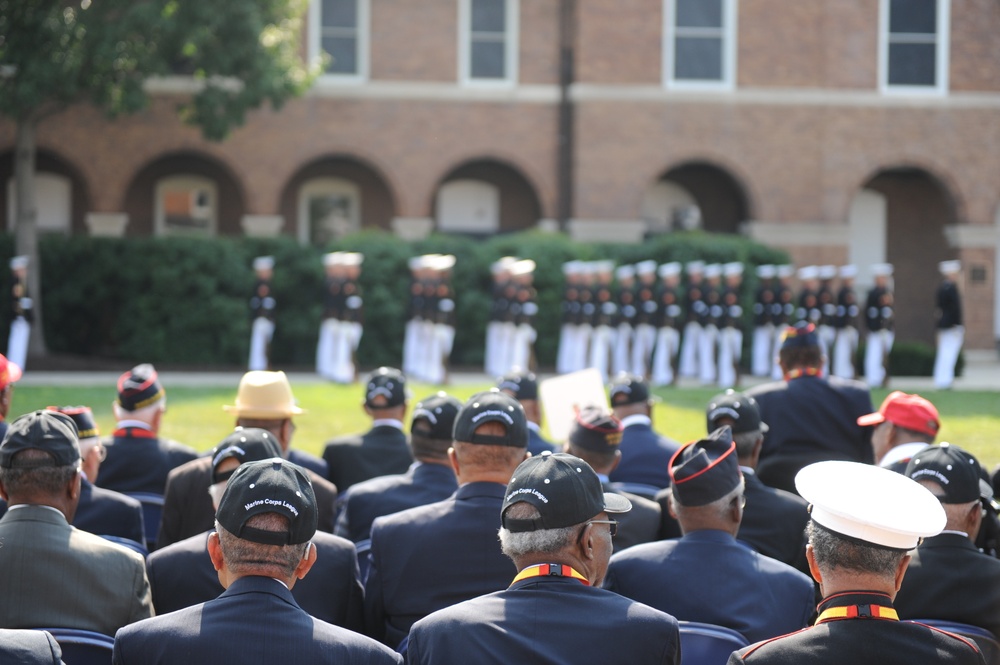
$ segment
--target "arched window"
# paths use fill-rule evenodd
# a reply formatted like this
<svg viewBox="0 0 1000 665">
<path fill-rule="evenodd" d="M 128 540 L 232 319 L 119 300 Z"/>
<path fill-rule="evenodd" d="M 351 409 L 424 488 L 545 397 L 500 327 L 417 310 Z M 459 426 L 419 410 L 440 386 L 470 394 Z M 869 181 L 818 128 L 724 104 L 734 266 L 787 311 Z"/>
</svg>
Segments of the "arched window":
<svg viewBox="0 0 1000 665">
<path fill-rule="evenodd" d="M 207 178 L 191 175 L 177 175 L 161 179 L 156 183 L 155 193 L 154 230 L 156 235 L 197 235 L 212 236 L 216 234 L 217 224 L 217 205 L 218 197 L 216 184 Z"/>
<path fill-rule="evenodd" d="M 303 244 L 326 245 L 332 240 L 358 230 L 360 226 L 361 214 L 360 206 L 361 202 L 360 189 L 356 184 L 348 180 L 337 178 L 318 178 L 305 182 L 299 190 L 298 221 L 298 239 Z"/>
<path fill-rule="evenodd" d="M 463 179 L 446 182 L 438 191 L 437 200 L 438 231 L 485 234 L 498 232 L 500 225 L 500 190 L 495 185 L 479 180 Z"/>
<path fill-rule="evenodd" d="M 71 215 L 72 185 L 69 178 L 52 173 L 40 172 L 35 174 L 35 198 L 37 214 L 37 230 L 44 232 L 69 232 L 71 224 Z M 8 230 L 13 231 L 16 225 L 17 205 L 15 178 L 8 180 Z"/>
</svg>

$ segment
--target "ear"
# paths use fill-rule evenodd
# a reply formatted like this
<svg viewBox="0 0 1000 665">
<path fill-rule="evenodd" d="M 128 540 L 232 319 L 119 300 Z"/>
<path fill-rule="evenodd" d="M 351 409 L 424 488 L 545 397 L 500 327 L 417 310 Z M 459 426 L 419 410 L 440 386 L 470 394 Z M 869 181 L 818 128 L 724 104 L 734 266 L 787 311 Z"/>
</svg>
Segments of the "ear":
<svg viewBox="0 0 1000 665">
<path fill-rule="evenodd" d="M 74 501 L 78 500 L 81 492 L 82 482 L 82 473 L 79 468 L 74 475 L 74 476 L 67 486 L 67 498 Z"/>
<path fill-rule="evenodd" d="M 672 492 L 667 494 L 667 502 L 669 515 L 675 520 L 679 520 L 677 514 L 675 507 L 675 500 Z"/>
<path fill-rule="evenodd" d="M 578 539 L 578 546 L 580 550 L 580 556 L 587 560 L 592 560 L 596 558 L 596 553 L 593 535 L 593 525 L 588 523 L 584 528 Z"/>
<path fill-rule="evenodd" d="M 609 474 L 615 470 L 619 464 L 622 456 L 620 450 L 616 450 L 613 463 L 608 471 Z"/>
<path fill-rule="evenodd" d="M 307 546 L 306 550 L 303 556 L 295 570 L 294 574 L 296 579 L 303 579 L 315 563 L 318 557 L 316 546 L 311 541 Z"/>
<path fill-rule="evenodd" d="M 8 495 L 4 486 L 2 482 L 0 482 L 0 498 L 1 498 L 5 501 L 9 502 L 9 495 Z"/>
<path fill-rule="evenodd" d="M 895 587 L 896 593 L 900 589 L 906 570 L 911 559 L 911 555 L 906 555 L 901 560 L 896 572 L 895 579 Z"/>
<path fill-rule="evenodd" d="M 460 468 L 459 463 L 454 447 L 449 447 L 448 452 L 447 452 L 449 461 L 454 472 L 457 478 L 460 474 Z"/>
<path fill-rule="evenodd" d="M 223 556 L 218 533 L 214 531 L 208 535 L 207 549 L 214 568 L 217 572 L 219 580 L 224 588 L 228 588 L 229 585 L 228 572 Z"/>
<path fill-rule="evenodd" d="M 810 572 L 814 580 L 822 587 L 823 582 L 821 573 L 818 565 L 816 561 L 812 545 L 808 544 L 806 547 L 806 558 Z"/>
</svg>

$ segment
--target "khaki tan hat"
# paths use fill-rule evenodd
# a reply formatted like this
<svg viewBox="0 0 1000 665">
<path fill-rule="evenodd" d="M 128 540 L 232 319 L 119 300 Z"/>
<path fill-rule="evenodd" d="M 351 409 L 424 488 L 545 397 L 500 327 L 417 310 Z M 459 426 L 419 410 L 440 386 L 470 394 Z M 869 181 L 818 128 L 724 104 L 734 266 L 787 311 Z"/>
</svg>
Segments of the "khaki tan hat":
<svg viewBox="0 0 1000 665">
<path fill-rule="evenodd" d="M 283 371 L 248 371 L 242 378 L 239 385 L 235 405 L 225 405 L 223 409 L 240 417 L 270 419 L 285 418 L 306 412 L 296 405 L 287 377 Z"/>
</svg>

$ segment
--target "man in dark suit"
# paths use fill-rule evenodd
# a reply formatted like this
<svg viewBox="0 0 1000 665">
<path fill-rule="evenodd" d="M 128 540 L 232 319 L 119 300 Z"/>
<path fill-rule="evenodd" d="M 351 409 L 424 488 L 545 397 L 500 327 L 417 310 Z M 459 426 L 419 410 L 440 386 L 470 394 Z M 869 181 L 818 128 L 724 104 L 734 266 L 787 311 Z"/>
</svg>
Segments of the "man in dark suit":
<svg viewBox="0 0 1000 665">
<path fill-rule="evenodd" d="M 0 662 L 21 665 L 63 665 L 61 648 L 50 633 L 38 630 L 22 629 L 0 629 Z"/>
<path fill-rule="evenodd" d="M 635 600 L 669 613 L 681 620 L 702 622 L 724 626 L 740 632 L 751 642 L 776 636 L 808 626 L 814 607 L 814 586 L 807 576 L 785 564 L 753 551 L 736 541 L 743 511 L 744 485 L 729 427 L 722 427 L 706 438 L 685 447 L 671 460 L 672 492 L 671 511 L 680 522 L 683 538 L 639 545 L 612 556 L 605 587 Z"/>
<path fill-rule="evenodd" d="M 880 665 L 886 663 L 959 663 L 983 665 L 984 659 L 976 647 L 967 639 L 920 624 L 899 621 L 893 602 L 910 558 L 907 552 L 917 546 L 920 539 L 938 534 L 946 522 L 944 511 L 931 493 L 903 475 L 867 464 L 840 461 L 816 462 L 800 471 L 795 480 L 800 493 L 812 506 L 807 555 L 811 571 L 824 596 L 815 626 L 746 647 L 730 655 L 729 665 L 819 665 L 832 664 Z M 863 491 L 844 491 L 848 487 Z"/>
<path fill-rule="evenodd" d="M 302 608 L 317 619 L 358 631 L 363 631 L 363 591 L 359 577 L 354 545 L 344 539 L 317 531 L 312 538 L 318 557 L 308 580 L 294 586 L 293 595 Z M 151 553 L 146 562 L 156 613 L 162 614 L 207 601 L 219 596 L 223 590 L 208 553 L 207 544 L 211 531 L 207 531 Z M 213 484 L 209 490 L 216 508 L 229 478 L 240 465 L 248 462 L 281 457 L 281 451 L 276 439 L 270 432 L 255 428 L 239 428 L 218 445 L 213 460 Z"/>
<path fill-rule="evenodd" d="M 944 443 L 919 451 L 906 468 L 906 475 L 927 488 L 941 501 L 947 520 L 943 533 L 925 539 L 911 554 L 910 564 L 895 600 L 895 606 L 903 619 L 939 619 L 975 625 L 987 629 L 1000 639 L 1000 560 L 979 551 L 973 544 L 982 520 L 982 500 L 992 500 L 992 490 L 983 479 L 981 467 L 975 457 L 958 447 Z"/>
<path fill-rule="evenodd" d="M 940 428 L 940 421 L 938 411 L 931 402 L 916 394 L 907 394 L 900 391 L 894 391 L 885 398 L 878 411 L 859 417 L 856 422 L 861 426 L 874 426 L 871 437 L 874 459 L 877 465 L 903 474 L 908 464 L 914 455 L 933 443 Z"/>
<path fill-rule="evenodd" d="M 792 566 L 808 575 L 808 567 L 805 557 L 805 529 L 808 522 L 808 504 L 798 495 L 766 486 L 755 474 L 764 435 L 768 430 L 767 424 L 762 422 L 757 404 L 753 397 L 731 390 L 711 399 L 707 409 L 707 431 L 711 432 L 728 425 L 732 431 L 740 468 L 745 482 L 744 495 L 746 502 L 737 538 L 762 554 Z"/>
<path fill-rule="evenodd" d="M 411 421 L 411 445 L 415 461 L 404 474 L 377 477 L 354 485 L 338 497 L 338 514 L 335 533 L 356 543 L 370 538 L 372 523 L 376 518 L 403 510 L 444 500 L 453 494 L 458 485 L 448 457 L 448 450 L 451 446 L 454 421 L 462 403 L 442 391 L 432 396 L 420 401 L 414 408 Z"/>
<path fill-rule="evenodd" d="M 757 472 L 766 485 L 794 492 L 794 476 L 799 469 L 813 462 L 827 460 L 843 460 L 871 463 L 873 459 L 871 444 L 871 428 L 859 425 L 856 419 L 873 411 L 869 389 L 862 383 L 837 377 L 826 378 L 821 375 L 823 353 L 813 323 L 800 323 L 793 327 L 786 328 L 778 360 L 784 376 L 783 380 L 759 385 L 745 392 L 758 402 L 762 419 L 768 426 Z"/>
<path fill-rule="evenodd" d="M 540 455 L 543 451 L 555 452 L 556 446 L 540 435 L 541 410 L 538 400 L 538 382 L 534 373 L 527 371 L 512 371 L 499 379 L 497 388 L 519 401 L 524 409 L 528 425 L 529 435 L 528 452 L 535 456 Z"/>
<path fill-rule="evenodd" d="M 79 500 L 80 458 L 75 426 L 69 416 L 46 410 L 26 414 L 12 422 L 0 449 L 0 494 L 11 506 L 0 522 L 0 599 L 0 628 L 63 627 L 94 631 L 112 635 L 121 626 L 152 615 L 149 586 L 140 555 L 69 525 Z"/>
<path fill-rule="evenodd" d="M 113 658 L 114 664 L 168 662 L 205 663 L 219 664 L 252 662 L 327 663 L 402 663 L 400 656 L 362 635 L 311 617 L 297 603 L 290 590 L 309 573 L 317 559 L 316 549 L 310 541 L 316 531 L 318 512 L 310 481 L 300 468 L 280 458 L 242 464 L 230 478 L 217 512 L 217 531 L 208 537 L 208 552 L 226 590 L 218 599 L 127 626 L 116 634 Z"/>
<path fill-rule="evenodd" d="M 503 555 L 496 537 L 505 487 L 517 465 L 526 458 L 527 428 L 523 409 L 516 400 L 495 390 L 471 396 L 456 418 L 453 447 L 448 452 L 460 486 L 449 499 L 376 519 L 372 527 L 371 546 L 371 565 L 365 591 L 366 621 L 370 635 L 394 647 L 405 637 L 413 623 L 430 613 L 461 601 L 505 588 L 516 572 L 511 561 Z"/>
<path fill-rule="evenodd" d="M 603 493 L 598 477 L 583 460 L 561 453 L 530 458 L 518 467 L 506 491 L 499 535 L 504 553 L 512 559 L 518 572 L 509 588 L 435 612 L 414 625 L 408 643 L 407 662 L 414 664 L 449 663 L 505 664 L 510 663 L 617 663 L 673 665 L 680 664 L 680 641 L 675 618 L 600 588 L 611 552 L 617 517 L 628 512 L 628 501 L 620 495 Z"/>
<path fill-rule="evenodd" d="M 223 407 L 226 411 L 235 414 L 237 427 L 265 429 L 276 437 L 285 458 L 306 469 L 319 502 L 319 531 L 332 532 L 334 520 L 334 504 L 338 490 L 326 478 L 326 464 L 321 459 L 290 447 L 295 428 L 292 418 L 305 412 L 297 405 L 286 375 L 279 371 L 250 371 L 241 378 L 234 405 Z M 207 531 L 213 527 L 214 509 L 207 490 L 212 483 L 212 462 L 214 452 L 173 470 L 168 477 L 157 545 L 161 547 Z"/>
<path fill-rule="evenodd" d="M 585 407 L 578 414 L 565 446 L 565 451 L 587 462 L 597 474 L 605 491 L 622 495 L 631 502 L 631 510 L 619 516 L 618 532 L 614 540 L 614 552 L 620 551 L 637 544 L 657 540 L 659 536 L 661 508 L 656 502 L 632 493 L 616 490 L 608 479 L 608 475 L 621 460 L 620 446 L 623 428 L 619 421 L 599 407 Z"/>
<path fill-rule="evenodd" d="M 110 439 L 105 440 L 106 457 L 101 466 L 100 474 L 93 482 L 101 487 L 123 493 L 138 492 L 163 495 L 167 476 L 172 469 L 196 458 L 198 453 L 192 448 L 158 435 L 162 418 L 166 410 L 166 395 L 153 364 L 141 364 L 120 376 L 117 385 L 117 400 L 112 404 L 117 426 Z"/>
<path fill-rule="evenodd" d="M 413 459 L 403 427 L 403 421 L 407 407 L 407 394 L 405 378 L 399 370 L 381 366 L 368 377 L 365 386 L 364 410 L 373 420 L 372 427 L 367 433 L 336 438 L 327 443 L 323 456 L 329 467 L 329 478 L 342 492 L 357 483 L 376 477 L 406 472 Z"/>
<path fill-rule="evenodd" d="M 610 400 L 614 416 L 621 421 L 624 429 L 621 444 L 621 461 L 609 475 L 611 482 L 637 483 L 660 489 L 668 487 L 670 483 L 668 471 L 669 460 L 680 447 L 678 443 L 655 432 L 652 427 L 652 403 L 648 383 L 637 375 L 621 373 L 614 377 L 610 390 Z"/>
</svg>

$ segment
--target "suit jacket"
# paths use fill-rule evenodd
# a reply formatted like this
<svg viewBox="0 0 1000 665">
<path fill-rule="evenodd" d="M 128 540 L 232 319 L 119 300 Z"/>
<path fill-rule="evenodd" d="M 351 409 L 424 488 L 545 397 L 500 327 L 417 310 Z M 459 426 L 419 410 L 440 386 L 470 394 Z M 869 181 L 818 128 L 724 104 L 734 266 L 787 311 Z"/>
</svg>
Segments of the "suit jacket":
<svg viewBox="0 0 1000 665">
<path fill-rule="evenodd" d="M 360 634 L 315 619 L 299 607 L 292 595 L 280 582 L 267 577 L 244 577 L 237 580 L 217 599 L 124 627 L 116 635 L 113 657 L 115 665 L 147 665 L 177 663 L 224 665 L 245 665 L 250 663 L 343 664 L 353 665 L 402 664 L 401 656 Z"/>
<path fill-rule="evenodd" d="M 49 632 L 26 629 L 22 630 L 0 629 L 0 663 L 7 663 L 21 665 L 63 665 L 61 648 Z"/>
<path fill-rule="evenodd" d="M 946 663 L 983 665 L 983 658 L 974 645 L 964 638 L 920 624 L 889 620 L 857 618 L 851 619 L 819 620 L 815 626 L 787 635 L 755 644 L 741 649 L 730 656 L 729 665 L 747 663 L 751 665 L 885 665 L 889 663 Z M 820 611 L 830 608 L 857 605 L 875 605 L 892 608 L 891 600 L 883 594 L 858 592 L 841 594 L 827 598 L 819 606 Z"/>
<path fill-rule="evenodd" d="M 213 529 L 215 511 L 208 491 L 212 481 L 212 460 L 208 457 L 201 457 L 171 471 L 168 477 L 160 526 L 156 546 L 163 547 Z M 319 515 L 318 530 L 332 533 L 334 518 L 334 507 L 337 496 L 336 488 L 329 481 L 306 468 L 316 496 Z"/>
<path fill-rule="evenodd" d="M 517 581 L 508 589 L 482 596 L 434 613 L 414 624 L 408 641 L 407 662 L 412 664 L 473 663 L 479 665 L 521 663 L 536 665 L 564 665 L 568 663 L 637 664 L 679 664 L 681 660 L 677 621 L 671 616 L 602 589 L 587 586 L 573 578 L 541 576 Z"/>
<path fill-rule="evenodd" d="M 116 431 L 112 437 L 103 440 L 108 455 L 102 463 L 95 484 L 104 488 L 125 493 L 142 492 L 164 495 L 168 473 L 175 468 L 198 457 L 198 453 L 194 449 L 180 443 L 154 435 L 150 430 L 133 427 L 126 427 Z"/>
<path fill-rule="evenodd" d="M 145 545 L 145 535 L 142 505 L 135 499 L 120 493 L 95 486 L 83 478 L 78 506 L 73 521 L 73 526 L 97 535 L 107 535 L 123 537 Z"/>
<path fill-rule="evenodd" d="M 149 587 L 141 555 L 71 526 L 59 512 L 44 506 L 28 505 L 9 510 L 0 521 L 0 594 L 0 628 L 62 627 L 89 630 L 112 636 L 119 627 L 151 615 L 152 609 Z"/>
<path fill-rule="evenodd" d="M 956 533 L 944 533 L 927 539 L 911 553 L 912 557 L 894 604 L 902 619 L 936 619 L 954 621 L 983 627 L 1000 638 L 1000 560 L 979 552 L 967 537 Z"/>
<path fill-rule="evenodd" d="M 500 512 L 506 487 L 500 483 L 474 482 L 460 486 L 453 496 L 443 501 L 377 518 L 372 526 L 371 565 L 365 589 L 366 622 L 371 635 L 391 646 L 397 645 L 416 621 L 435 611 L 484 594 L 506 588 L 517 572 L 513 564 L 501 551 L 497 533 L 500 526 Z"/>
<path fill-rule="evenodd" d="M 627 492 L 618 491 L 604 483 L 605 492 L 617 493 L 627 497 L 632 504 L 632 509 L 628 512 L 613 516 L 619 523 L 617 535 L 613 538 L 614 552 L 618 552 L 638 544 L 658 540 L 661 520 L 661 509 L 658 503 L 649 499 Z"/>
<path fill-rule="evenodd" d="M 313 472 L 320 477 L 325 479 L 329 477 L 329 469 L 327 463 L 322 459 L 309 453 L 293 448 L 289 448 L 287 457 L 288 461 L 296 464 Z"/>
<path fill-rule="evenodd" d="M 452 495 L 458 487 L 454 471 L 448 466 L 417 461 L 403 474 L 373 478 L 354 485 L 349 490 L 338 497 L 338 515 L 334 533 L 356 543 L 370 538 L 372 522 L 377 518 L 411 508 L 441 501 Z"/>
<path fill-rule="evenodd" d="M 814 610 L 814 589 L 812 581 L 802 573 L 780 562 L 763 556 L 738 542 L 726 532 L 715 530 L 702 530 L 689 533 L 680 539 L 638 545 L 612 557 L 605 583 L 606 588 L 675 616 L 680 620 L 703 622 L 727 627 L 742 633 L 751 643 L 807 627 Z"/>
<path fill-rule="evenodd" d="M 355 549 L 348 540 L 318 531 L 312 540 L 317 548 L 318 559 L 307 576 L 296 583 L 291 592 L 298 604 L 308 613 L 320 620 L 360 632 L 364 630 L 363 605 L 363 588 L 360 581 Z M 217 598 L 224 591 L 207 551 L 208 531 L 151 553 L 146 564 L 155 609 L 158 616 Z"/>
<path fill-rule="evenodd" d="M 668 471 L 669 460 L 680 447 L 678 443 L 656 433 L 649 424 L 632 424 L 624 428 L 620 445 L 621 459 L 619 463 L 609 476 L 612 482 L 627 482 L 640 483 L 666 489 L 671 484 Z"/>
<path fill-rule="evenodd" d="M 348 436 L 334 439 L 328 442 L 323 454 L 323 458 L 329 466 L 329 479 L 342 491 L 355 484 L 374 477 L 405 473 L 413 459 L 406 435 L 394 426 L 380 425 L 373 428 L 364 434 Z"/>
<path fill-rule="evenodd" d="M 555 445 L 543 438 L 532 426 L 528 428 L 529 439 L 527 449 L 533 456 L 539 456 L 543 451 L 556 452 Z"/>
<path fill-rule="evenodd" d="M 805 556 L 806 537 L 805 531 L 809 518 L 808 503 L 797 495 L 766 486 L 755 474 L 744 472 L 746 504 L 737 538 L 762 554 L 792 566 L 808 575 L 808 566 Z"/>
<path fill-rule="evenodd" d="M 794 477 L 798 470 L 813 462 L 827 460 L 846 460 L 872 464 L 871 428 L 857 425 L 857 418 L 873 412 L 869 389 L 861 382 L 833 377 L 827 378 L 803 376 L 789 380 L 762 384 L 745 391 L 757 400 L 763 422 L 768 424 L 757 472 L 766 485 L 794 492 Z"/>
</svg>

